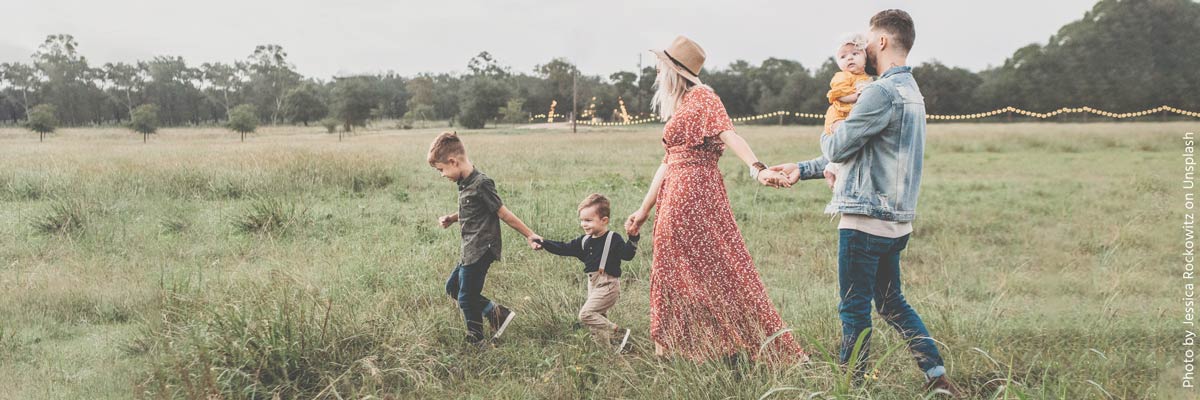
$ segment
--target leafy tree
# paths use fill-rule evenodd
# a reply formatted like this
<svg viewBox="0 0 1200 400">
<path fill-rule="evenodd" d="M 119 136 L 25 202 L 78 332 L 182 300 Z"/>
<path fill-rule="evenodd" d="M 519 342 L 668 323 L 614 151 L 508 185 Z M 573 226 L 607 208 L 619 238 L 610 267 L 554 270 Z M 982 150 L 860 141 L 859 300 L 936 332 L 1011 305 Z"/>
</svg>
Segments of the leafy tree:
<svg viewBox="0 0 1200 400">
<path fill-rule="evenodd" d="M 205 63 L 201 65 L 200 70 L 201 83 L 205 84 L 204 93 L 210 101 L 220 105 L 224 112 L 224 119 L 229 119 L 233 105 L 239 103 L 240 95 L 247 85 L 248 78 L 246 64 L 240 62 L 235 64 L 213 63 Z"/>
<path fill-rule="evenodd" d="M 249 104 L 243 104 L 233 108 L 226 126 L 230 129 L 239 133 L 243 142 L 245 138 L 246 134 L 254 132 L 258 126 L 259 122 L 257 111 L 253 105 Z"/>
<path fill-rule="evenodd" d="M 27 119 L 27 128 L 35 132 L 39 133 L 39 141 L 43 141 L 46 134 L 54 132 L 58 124 L 58 121 L 55 115 L 56 107 L 49 104 L 41 104 L 32 108 L 29 113 Z"/>
<path fill-rule="evenodd" d="M 480 129 L 484 127 L 487 121 L 495 119 L 501 107 L 505 106 L 505 100 L 509 93 L 508 89 L 499 81 L 495 79 L 481 76 L 470 79 L 463 88 L 461 99 L 460 110 L 457 120 L 464 127 L 471 129 Z"/>
<path fill-rule="evenodd" d="M 9 87 L 5 90 L 10 97 L 15 99 L 20 103 L 24 116 L 29 115 L 31 102 L 36 101 L 37 91 L 39 87 L 41 79 L 39 70 L 30 65 L 18 63 L 6 63 L 0 65 L 0 79 L 7 82 Z"/>
<path fill-rule="evenodd" d="M 504 107 L 499 110 L 499 114 L 501 115 L 504 122 L 515 124 L 527 122 L 527 114 L 524 110 L 524 100 L 519 98 L 510 98 Z"/>
<path fill-rule="evenodd" d="M 135 65 L 119 62 L 105 64 L 102 69 L 104 80 L 108 85 L 109 96 L 124 107 L 127 116 L 131 116 L 136 103 L 140 103 L 147 79 L 146 73 Z"/>
<path fill-rule="evenodd" d="M 159 116 L 167 125 L 179 125 L 189 122 L 197 122 L 201 119 L 199 115 L 204 98 L 203 93 L 194 85 L 202 76 L 202 71 L 188 67 L 184 59 L 178 56 L 156 56 L 152 60 L 139 63 L 139 69 L 149 78 L 144 88 L 147 102 L 156 104 L 160 107 Z"/>
<path fill-rule="evenodd" d="M 309 121 L 315 121 L 325 117 L 328 113 L 328 107 L 321 99 L 315 86 L 310 84 L 306 84 L 301 86 L 291 89 L 284 98 L 284 113 L 293 123 L 298 122 L 302 122 L 304 126 L 308 126 Z"/>
<path fill-rule="evenodd" d="M 333 114 L 343 125 L 343 131 L 350 132 L 354 126 L 364 127 L 371 116 L 371 112 L 378 104 L 379 96 L 364 77 L 347 77 L 337 79 L 332 90 L 333 102 Z"/>
<path fill-rule="evenodd" d="M 935 60 L 931 62 L 923 63 L 913 69 L 913 76 L 921 85 L 921 92 L 924 97 L 927 113 L 932 114 L 966 114 L 980 111 L 971 99 L 973 94 L 982 81 L 979 75 L 962 68 L 954 68 L 948 67 Z"/>
<path fill-rule="evenodd" d="M 159 125 L 159 107 L 154 104 L 144 104 L 139 106 L 131 112 L 130 123 L 129 127 L 134 131 L 142 134 L 144 143 L 148 141 L 148 135 L 156 132 Z"/>
<path fill-rule="evenodd" d="M 468 70 L 470 70 L 473 76 L 480 76 L 494 78 L 503 78 L 510 75 L 509 68 L 502 66 L 488 51 L 483 51 L 471 59 L 468 64 Z"/>
<path fill-rule="evenodd" d="M 38 69 L 44 81 L 40 86 L 42 92 L 42 99 L 48 103 L 56 105 L 56 116 L 69 125 L 81 124 L 90 121 L 97 121 L 100 117 L 102 106 L 106 97 L 95 83 L 99 74 L 88 66 L 87 59 L 78 53 L 78 44 L 73 36 L 64 34 L 48 35 L 46 39 L 33 54 L 34 66 Z"/>
<path fill-rule="evenodd" d="M 301 78 L 300 74 L 294 71 L 294 67 L 287 61 L 288 53 L 279 45 L 271 44 L 257 46 L 254 51 L 248 58 L 247 63 L 254 104 L 258 105 L 263 117 L 270 120 L 272 124 L 277 124 L 283 110 L 284 97 L 291 88 L 299 85 Z"/>
</svg>

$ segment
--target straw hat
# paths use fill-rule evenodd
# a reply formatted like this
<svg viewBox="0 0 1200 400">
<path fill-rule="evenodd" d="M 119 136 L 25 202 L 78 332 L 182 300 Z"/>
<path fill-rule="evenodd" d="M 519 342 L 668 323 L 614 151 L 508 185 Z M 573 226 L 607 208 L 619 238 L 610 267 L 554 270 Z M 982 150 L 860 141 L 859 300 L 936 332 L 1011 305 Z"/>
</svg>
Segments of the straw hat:
<svg viewBox="0 0 1200 400">
<path fill-rule="evenodd" d="M 701 84 L 698 74 L 700 73 L 706 58 L 706 53 L 697 43 L 686 37 L 682 36 L 678 36 L 665 50 L 650 50 L 668 65 L 686 79 L 696 84 Z"/>
</svg>

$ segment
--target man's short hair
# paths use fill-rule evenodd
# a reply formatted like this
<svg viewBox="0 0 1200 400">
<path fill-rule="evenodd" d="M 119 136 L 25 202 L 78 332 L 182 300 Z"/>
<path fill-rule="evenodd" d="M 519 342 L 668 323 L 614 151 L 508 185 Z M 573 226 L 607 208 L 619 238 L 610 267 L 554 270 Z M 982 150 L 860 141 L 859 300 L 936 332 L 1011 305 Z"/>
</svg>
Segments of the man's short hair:
<svg viewBox="0 0 1200 400">
<path fill-rule="evenodd" d="M 578 207 L 578 211 L 582 211 L 587 208 L 592 207 L 597 207 L 597 213 L 601 218 L 610 217 L 610 202 L 604 195 L 598 194 L 591 194 L 580 203 Z"/>
<path fill-rule="evenodd" d="M 459 157 L 465 155 L 465 147 L 455 132 L 443 132 L 435 138 L 430 147 L 428 155 L 428 162 L 432 165 L 435 163 L 447 163 L 451 157 Z"/>
<path fill-rule="evenodd" d="M 877 13 L 871 18 L 870 23 L 871 29 L 880 29 L 886 31 L 899 46 L 903 48 L 906 54 L 911 50 L 915 40 L 915 30 L 913 21 L 911 17 L 907 12 L 897 9 L 888 9 Z"/>
</svg>

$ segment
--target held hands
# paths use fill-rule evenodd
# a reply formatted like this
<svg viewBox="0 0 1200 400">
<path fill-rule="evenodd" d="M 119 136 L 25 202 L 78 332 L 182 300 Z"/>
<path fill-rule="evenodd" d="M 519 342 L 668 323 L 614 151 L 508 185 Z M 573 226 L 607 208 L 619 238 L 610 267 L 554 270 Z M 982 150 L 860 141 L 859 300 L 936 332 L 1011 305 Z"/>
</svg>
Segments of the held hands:
<svg viewBox="0 0 1200 400">
<path fill-rule="evenodd" d="M 639 209 L 638 211 L 629 216 L 624 225 L 627 235 L 638 235 L 640 231 L 640 228 L 647 218 L 648 213 L 644 210 Z"/>
<path fill-rule="evenodd" d="M 543 238 L 536 234 L 532 234 L 526 238 L 529 245 L 533 250 L 542 250 L 543 248 L 542 244 Z"/>
<path fill-rule="evenodd" d="M 790 188 L 794 182 L 790 182 L 786 174 L 780 171 L 776 171 L 769 168 L 761 171 L 757 174 L 757 180 L 763 185 L 776 188 Z"/>
<path fill-rule="evenodd" d="M 762 173 L 769 171 L 776 172 L 782 181 L 786 183 L 788 188 L 800 180 L 800 173 L 798 165 L 794 163 L 787 163 L 770 167 Z"/>
<path fill-rule="evenodd" d="M 444 229 L 447 228 L 454 223 L 458 221 L 458 215 L 447 215 L 439 218 L 438 222 L 439 222 L 440 227 Z"/>
</svg>

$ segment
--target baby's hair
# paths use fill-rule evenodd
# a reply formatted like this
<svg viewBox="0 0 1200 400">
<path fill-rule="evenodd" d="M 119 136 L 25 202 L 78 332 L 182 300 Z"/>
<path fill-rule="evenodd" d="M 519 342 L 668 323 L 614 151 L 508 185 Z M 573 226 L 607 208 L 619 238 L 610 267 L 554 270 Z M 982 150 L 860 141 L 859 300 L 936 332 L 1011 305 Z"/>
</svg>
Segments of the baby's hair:
<svg viewBox="0 0 1200 400">
<path fill-rule="evenodd" d="M 432 165 L 435 163 L 447 163 L 451 157 L 459 157 L 465 155 L 465 146 L 455 132 L 443 132 L 436 137 L 432 143 L 428 155 L 428 162 Z"/>
<path fill-rule="evenodd" d="M 601 218 L 610 217 L 610 203 L 606 196 L 596 193 L 590 195 L 581 202 L 578 207 L 578 212 L 593 206 L 597 207 L 597 213 Z"/>
<path fill-rule="evenodd" d="M 837 54 L 844 45 L 851 45 L 860 50 L 865 50 L 868 44 L 869 40 L 865 34 L 860 32 L 855 32 L 853 33 L 846 33 L 841 36 L 834 49 L 835 59 Z"/>
</svg>

